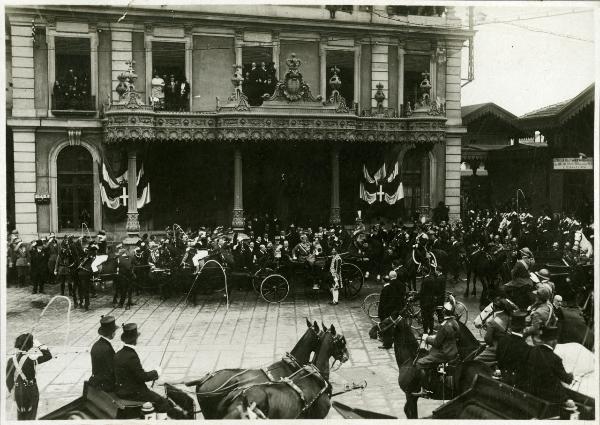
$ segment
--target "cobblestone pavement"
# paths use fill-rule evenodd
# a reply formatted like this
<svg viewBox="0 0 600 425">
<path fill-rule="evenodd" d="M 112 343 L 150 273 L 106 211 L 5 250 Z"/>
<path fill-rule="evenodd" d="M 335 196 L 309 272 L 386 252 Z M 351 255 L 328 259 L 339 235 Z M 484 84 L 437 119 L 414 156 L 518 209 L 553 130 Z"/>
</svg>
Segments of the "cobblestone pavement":
<svg viewBox="0 0 600 425">
<path fill-rule="evenodd" d="M 134 306 L 129 310 L 112 308 L 112 295 L 109 290 L 99 291 L 98 298 L 91 298 L 91 311 L 72 310 L 67 321 L 67 302 L 63 299 L 53 302 L 39 321 L 42 309 L 59 290 L 58 285 L 47 287 L 47 295 L 32 295 L 29 288 L 7 288 L 7 354 L 12 354 L 12 346 L 17 335 L 32 330 L 38 339 L 49 346 L 54 356 L 53 361 L 38 366 L 38 383 L 40 390 L 39 418 L 81 395 L 84 381 L 91 375 L 89 349 L 97 337 L 98 322 L 101 315 L 113 314 L 119 323 L 136 322 L 140 328 L 139 349 L 144 367 L 150 369 L 162 364 L 164 381 L 170 382 L 199 377 L 214 369 L 266 366 L 290 350 L 306 329 L 304 317 L 333 325 L 346 337 L 351 359 L 330 376 L 335 392 L 347 383 L 367 381 L 368 387 L 363 391 L 356 391 L 337 396 L 337 400 L 346 404 L 404 418 L 404 395 L 397 383 L 398 373 L 393 351 L 378 349 L 380 342 L 369 339 L 368 332 L 372 324 L 360 306 L 364 296 L 380 290 L 380 284 L 368 280 L 357 298 L 350 301 L 342 299 L 338 306 L 329 306 L 326 294 L 316 300 L 306 296 L 299 284 L 282 304 L 267 304 L 252 291 L 233 291 L 228 310 L 222 292 L 200 297 L 198 306 L 183 303 L 183 297 L 161 301 L 158 296 L 143 294 L 136 297 Z M 463 301 L 464 282 L 448 287 L 468 306 L 470 321 L 478 312 L 475 297 Z M 419 417 L 428 416 L 442 402 L 420 399 Z M 15 405 L 11 398 L 8 402 L 7 419 L 16 419 Z M 339 418 L 339 414 L 332 408 L 328 417 Z M 116 350 L 121 348 L 119 336 L 114 341 Z"/>
</svg>

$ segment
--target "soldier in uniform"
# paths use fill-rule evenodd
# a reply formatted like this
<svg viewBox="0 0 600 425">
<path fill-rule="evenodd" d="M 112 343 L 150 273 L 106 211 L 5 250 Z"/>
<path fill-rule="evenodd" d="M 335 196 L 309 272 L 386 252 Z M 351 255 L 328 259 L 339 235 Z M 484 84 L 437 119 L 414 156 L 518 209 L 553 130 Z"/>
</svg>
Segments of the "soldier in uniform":
<svg viewBox="0 0 600 425">
<path fill-rule="evenodd" d="M 116 306 L 118 300 L 118 306 L 123 307 L 127 297 L 127 304 L 126 309 L 130 308 L 132 304 L 132 298 L 133 288 L 132 283 L 136 278 L 131 257 L 127 252 L 122 243 L 117 246 L 117 275 L 115 293 L 113 299 L 113 306 Z"/>
<path fill-rule="evenodd" d="M 551 301 L 552 290 L 547 284 L 541 284 L 533 293 L 535 296 L 535 303 L 531 306 L 530 313 L 526 319 L 526 323 L 528 326 L 524 329 L 523 334 L 526 339 L 530 335 L 535 346 L 544 343 L 540 338 L 543 328 L 556 326 L 557 320 Z"/>
<path fill-rule="evenodd" d="M 146 382 L 157 380 L 162 372 L 160 369 L 149 371 L 145 371 L 141 363 L 136 347 L 138 338 L 140 334 L 135 323 L 128 323 L 123 325 L 123 331 L 121 338 L 124 344 L 123 348 L 116 353 L 114 359 L 114 365 L 116 389 L 116 396 L 126 399 L 153 403 L 157 413 L 166 413 L 172 418 L 176 419 L 183 418 L 181 412 L 173 408 L 167 399 L 152 391 L 146 386 Z"/>
<path fill-rule="evenodd" d="M 455 318 L 455 314 L 454 305 L 449 301 L 444 304 L 441 312 L 443 315 L 440 328 L 435 335 L 423 334 L 422 340 L 433 347 L 427 355 L 417 360 L 416 365 L 421 375 L 421 391 L 412 395 L 417 396 L 423 396 L 429 393 L 425 390 L 426 384 L 426 374 L 425 370 L 435 368 L 438 364 L 451 361 L 458 355 L 458 349 L 457 342 L 459 338 L 459 326 Z"/>
<path fill-rule="evenodd" d="M 34 340 L 33 334 L 27 333 L 18 336 L 15 342 L 15 348 L 19 351 L 7 360 L 6 381 L 9 393 L 14 390 L 14 398 L 17 405 L 17 414 L 18 420 L 35 420 L 39 401 L 39 392 L 36 379 L 36 369 L 37 365 L 51 360 L 52 356 L 46 345 L 41 344 L 38 340 Z M 36 347 L 41 353 L 41 357 L 30 351 Z"/>
<path fill-rule="evenodd" d="M 43 294 L 44 292 L 44 284 L 46 279 L 47 273 L 48 256 L 44 249 L 42 240 L 37 240 L 34 244 L 34 246 L 30 254 L 31 270 L 31 278 L 33 286 L 32 294 L 38 293 Z"/>
<path fill-rule="evenodd" d="M 117 328 L 114 316 L 101 316 L 100 325 L 97 333 L 101 336 L 93 345 L 91 349 L 92 376 L 89 380 L 90 385 L 103 391 L 110 392 L 114 391 L 115 386 L 114 365 L 114 360 L 115 352 L 111 342 L 115 335 Z"/>
<path fill-rule="evenodd" d="M 77 270 L 78 281 L 77 284 L 77 291 L 80 297 L 79 302 L 79 307 L 83 308 L 87 311 L 89 310 L 90 298 L 90 287 L 92 284 L 92 276 L 91 265 L 95 259 L 98 247 L 95 243 L 91 243 L 86 250 L 85 256 L 80 263 Z M 75 307 L 77 307 L 76 303 Z"/>
</svg>

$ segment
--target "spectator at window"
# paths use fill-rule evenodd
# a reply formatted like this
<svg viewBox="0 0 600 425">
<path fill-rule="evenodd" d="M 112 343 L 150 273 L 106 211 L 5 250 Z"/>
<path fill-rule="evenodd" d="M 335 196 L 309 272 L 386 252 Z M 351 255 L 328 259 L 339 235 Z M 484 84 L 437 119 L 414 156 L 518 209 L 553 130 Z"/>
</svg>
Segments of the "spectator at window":
<svg viewBox="0 0 600 425">
<path fill-rule="evenodd" d="M 178 83 L 178 101 L 179 111 L 189 111 L 189 106 L 190 84 L 184 76 L 182 82 Z"/>
<path fill-rule="evenodd" d="M 152 88 L 151 91 L 151 102 L 155 109 L 163 109 L 164 105 L 164 101 L 165 95 L 164 90 L 165 84 L 165 80 L 159 76 L 158 72 L 155 69 L 154 76 L 151 81 Z"/>
<path fill-rule="evenodd" d="M 178 97 L 177 92 L 177 83 L 174 76 L 171 73 L 168 84 L 165 87 L 165 98 L 166 110 L 173 111 L 177 109 L 177 101 Z"/>
</svg>

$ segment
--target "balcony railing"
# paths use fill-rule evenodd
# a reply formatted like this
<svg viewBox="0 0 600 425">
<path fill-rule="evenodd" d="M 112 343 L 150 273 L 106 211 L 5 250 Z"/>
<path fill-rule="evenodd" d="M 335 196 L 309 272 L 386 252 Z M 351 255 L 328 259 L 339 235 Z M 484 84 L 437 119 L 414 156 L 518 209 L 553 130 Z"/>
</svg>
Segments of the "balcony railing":
<svg viewBox="0 0 600 425">
<path fill-rule="evenodd" d="M 409 16 L 409 15 L 424 16 L 436 16 L 441 17 L 446 11 L 446 7 L 442 6 L 387 6 L 387 11 L 388 15 Z"/>
<path fill-rule="evenodd" d="M 93 116 L 97 113 L 96 100 L 95 96 L 88 95 L 66 96 L 59 96 L 51 95 L 51 110 L 54 116 L 68 115 Z"/>
</svg>

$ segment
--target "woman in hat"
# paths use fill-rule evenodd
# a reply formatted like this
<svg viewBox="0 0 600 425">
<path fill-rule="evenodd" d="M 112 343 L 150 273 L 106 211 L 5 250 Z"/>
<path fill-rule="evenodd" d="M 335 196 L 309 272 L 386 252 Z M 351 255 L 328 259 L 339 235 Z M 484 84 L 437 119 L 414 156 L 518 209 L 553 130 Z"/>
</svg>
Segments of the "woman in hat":
<svg viewBox="0 0 600 425">
<path fill-rule="evenodd" d="M 17 416 L 18 420 L 35 420 L 39 401 L 39 392 L 36 379 L 36 365 L 52 360 L 52 355 L 46 346 L 35 340 L 31 333 L 26 333 L 18 336 L 15 342 L 15 348 L 19 351 L 7 360 L 6 381 L 9 393 L 14 390 L 14 398 L 17 405 Z M 41 356 L 33 350 L 40 352 Z"/>
<path fill-rule="evenodd" d="M 90 385 L 107 392 L 114 391 L 115 384 L 114 363 L 115 352 L 111 342 L 115 335 L 117 328 L 114 316 L 101 316 L 100 325 L 97 333 L 101 336 L 93 345 L 90 352 L 92 367 L 92 375 L 89 381 Z"/>
</svg>

